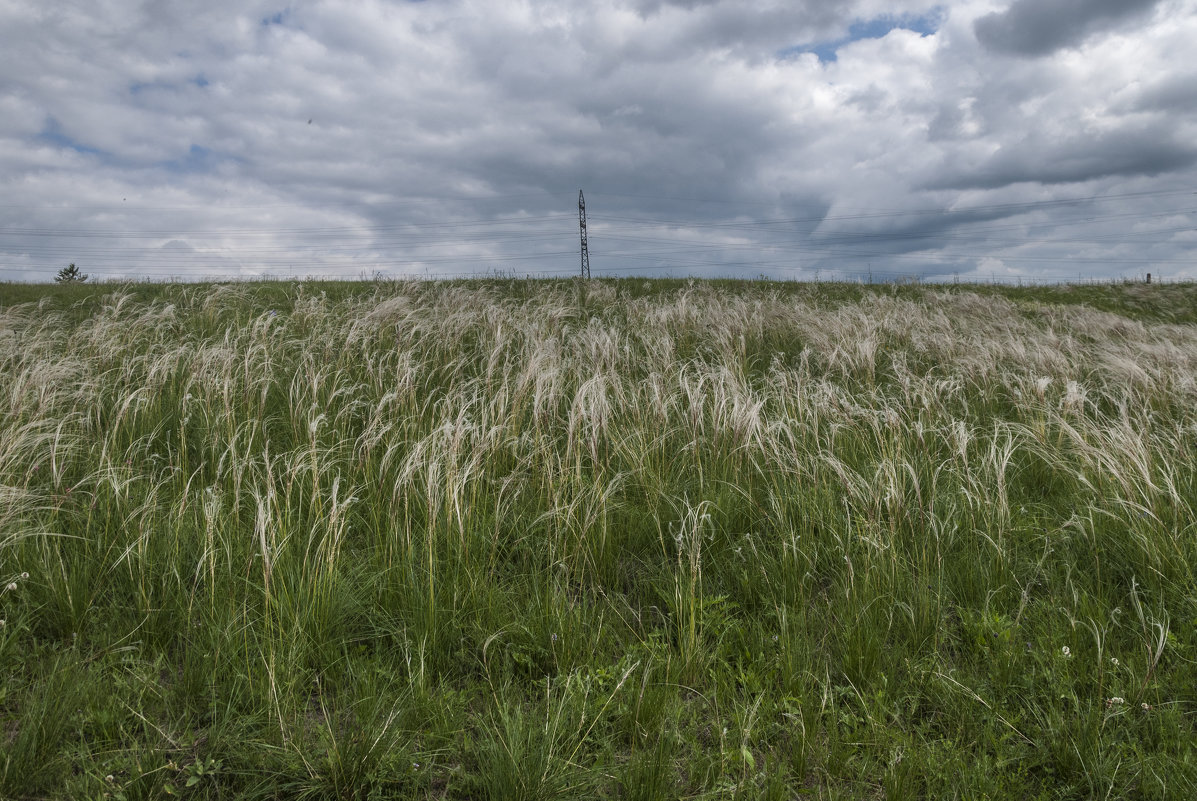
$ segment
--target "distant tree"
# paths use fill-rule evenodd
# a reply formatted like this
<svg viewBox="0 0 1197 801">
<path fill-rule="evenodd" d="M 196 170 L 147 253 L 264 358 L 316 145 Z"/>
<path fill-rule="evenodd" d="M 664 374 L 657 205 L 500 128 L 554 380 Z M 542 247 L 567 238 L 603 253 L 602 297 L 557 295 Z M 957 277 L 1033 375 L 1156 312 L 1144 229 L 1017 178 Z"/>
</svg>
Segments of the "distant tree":
<svg viewBox="0 0 1197 801">
<path fill-rule="evenodd" d="M 55 281 L 61 283 L 68 283 L 83 282 L 88 279 L 88 275 L 82 273 L 73 262 L 66 267 L 61 269 L 55 277 Z"/>
</svg>

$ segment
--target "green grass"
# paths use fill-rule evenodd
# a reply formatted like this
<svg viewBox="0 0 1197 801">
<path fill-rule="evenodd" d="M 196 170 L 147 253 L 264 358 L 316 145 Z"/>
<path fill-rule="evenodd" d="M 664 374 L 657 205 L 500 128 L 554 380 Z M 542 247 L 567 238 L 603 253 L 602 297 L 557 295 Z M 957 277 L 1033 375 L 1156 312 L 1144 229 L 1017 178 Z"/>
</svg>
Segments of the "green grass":
<svg viewBox="0 0 1197 801">
<path fill-rule="evenodd" d="M 0 798 L 395 799 L 1183 798 L 1197 795 L 1197 295 L 1192 285 L 1124 285 L 1042 289 L 609 280 L 600 281 L 80 286 L 0 285 Z"/>
</svg>

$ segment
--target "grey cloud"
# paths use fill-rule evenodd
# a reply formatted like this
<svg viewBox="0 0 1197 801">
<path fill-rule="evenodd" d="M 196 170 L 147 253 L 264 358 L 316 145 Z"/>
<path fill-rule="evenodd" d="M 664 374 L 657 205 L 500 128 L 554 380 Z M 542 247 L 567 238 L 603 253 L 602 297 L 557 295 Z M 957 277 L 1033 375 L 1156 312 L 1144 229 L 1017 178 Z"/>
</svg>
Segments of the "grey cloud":
<svg viewBox="0 0 1197 801">
<path fill-rule="evenodd" d="M 1168 127 L 1157 130 L 1127 127 L 1109 133 L 1093 136 L 1075 136 L 1062 139 L 1050 138 L 1042 134 L 1032 134 L 1017 142 L 1005 145 L 985 161 L 969 169 L 952 169 L 953 175 L 927 184 L 931 189 L 993 189 L 1019 183 L 1059 184 L 1082 182 L 1111 177 L 1153 176 L 1190 167 L 1197 161 L 1197 144 L 1181 140 Z"/>
<path fill-rule="evenodd" d="M 1134 103 L 1130 105 L 1131 110 L 1162 112 L 1173 114 L 1180 112 L 1197 112 L 1197 74 L 1190 73 L 1168 77 L 1163 80 L 1157 81 L 1142 89 Z"/>
<path fill-rule="evenodd" d="M 803 42 L 845 34 L 849 24 L 865 13 L 860 0 L 768 0 L 755 2 L 749 11 L 742 0 L 638 0 L 633 6 L 646 21 L 664 23 L 670 27 L 666 35 L 625 43 L 630 51 L 650 56 L 653 48 L 666 47 L 670 54 L 702 52 L 715 48 L 728 48 L 745 58 L 761 60 L 771 57 L 774 51 Z M 667 20 L 656 19 L 665 11 L 682 11 L 686 13 L 670 15 Z"/>
<path fill-rule="evenodd" d="M 62 258 L 92 270 L 253 273 L 388 269 L 463 272 L 496 263 L 569 272 L 576 260 L 576 190 L 587 190 L 595 270 L 667 268 L 796 276 L 795 267 L 854 278 L 863 271 L 939 274 L 961 270 L 1007 245 L 970 232 L 1016 213 L 1007 209 L 895 218 L 886 210 L 1014 203 L 1080 192 L 1193 185 L 1195 156 L 1182 136 L 1194 122 L 1181 63 L 1188 41 L 1159 27 L 1130 31 L 1128 48 L 1075 64 L 1012 62 L 978 46 L 960 5 L 931 36 L 895 34 L 846 46 L 835 63 L 775 56 L 786 44 L 846 36 L 853 21 L 878 18 L 880 0 L 561 0 L 555 3 L 485 0 L 238 3 L 214 0 L 192 15 L 185 2 L 129 3 L 101 14 L 88 0 L 58 0 L 53 14 L 34 4 L 0 5 L 0 189 L 20 204 L 0 209 L 0 272 Z M 157 241 L 79 254 L 88 241 L 4 236 L 21 228 L 172 232 Z M 1106 24 L 1108 7 L 1073 0 L 1088 34 Z M 523 216 L 545 220 L 502 239 L 488 234 Z M 894 15 L 923 15 L 927 0 L 883 4 Z M 1165 259 L 1194 251 L 1162 239 L 1150 250 Z M 1115 89 L 1092 79 L 1094 68 L 1118 77 Z M 1018 22 L 1029 13 L 1021 1 L 1001 18 Z M 1068 134 L 1082 117 L 1099 136 Z M 1096 178 L 1101 190 L 1065 183 Z M 1067 257 L 1072 246 L 1056 246 L 1049 255 Z"/>
<path fill-rule="evenodd" d="M 1062 48 L 1077 45 L 1095 33 L 1113 28 L 1126 21 L 1145 15 L 1158 4 L 1161 0 L 1060 0 L 1053 2 L 1046 0 L 1015 0 L 1006 10 L 981 17 L 973 25 L 978 40 L 989 50 L 1019 55 L 1043 56 Z"/>
<path fill-rule="evenodd" d="M 659 12 L 662 7 L 678 7 L 690 10 L 697 8 L 714 5 L 722 1 L 720 0 L 641 0 L 635 4 L 641 14 L 650 14 Z"/>
</svg>

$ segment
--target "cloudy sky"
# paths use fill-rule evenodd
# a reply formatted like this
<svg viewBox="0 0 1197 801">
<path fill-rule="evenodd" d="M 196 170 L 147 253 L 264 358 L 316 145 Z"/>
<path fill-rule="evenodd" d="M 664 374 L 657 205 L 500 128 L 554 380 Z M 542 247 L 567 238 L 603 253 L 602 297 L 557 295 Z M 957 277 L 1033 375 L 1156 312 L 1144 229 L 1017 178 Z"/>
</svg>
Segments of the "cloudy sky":
<svg viewBox="0 0 1197 801">
<path fill-rule="evenodd" d="M 199 278 L 213 276 L 569 275 L 578 271 L 578 190 L 585 189 L 594 275 L 741 275 L 746 277 L 1022 281 L 1141 276 L 1197 280 L 1197 0 L 447 0 L 272 0 L 0 0 L 0 280 L 46 280 L 70 261 L 95 277 Z"/>
</svg>

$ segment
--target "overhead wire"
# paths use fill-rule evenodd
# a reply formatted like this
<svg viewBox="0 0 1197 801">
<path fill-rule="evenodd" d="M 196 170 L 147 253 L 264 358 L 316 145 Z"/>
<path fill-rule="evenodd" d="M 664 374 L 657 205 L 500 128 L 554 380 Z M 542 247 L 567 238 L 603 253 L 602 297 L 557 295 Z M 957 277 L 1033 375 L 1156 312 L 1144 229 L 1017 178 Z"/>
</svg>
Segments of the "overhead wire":
<svg viewBox="0 0 1197 801">
<path fill-rule="evenodd" d="M 921 260 L 929 266 L 993 257 L 1011 263 L 1056 265 L 1062 271 L 1073 265 L 1191 264 L 1193 259 L 1149 252 L 1153 239 L 1193 231 L 1193 225 L 1168 224 L 1143 230 L 1086 232 L 1087 227 L 1175 218 L 1189 221 L 1197 207 L 1094 210 L 1093 206 L 1110 200 L 1173 199 L 1197 195 L 1186 189 L 1119 193 L 959 208 L 879 209 L 815 216 L 754 219 L 745 214 L 709 219 L 672 219 L 600 213 L 589 216 L 593 255 L 618 261 L 615 266 L 595 266 L 599 274 L 707 267 L 766 267 L 777 270 L 853 273 L 849 265 L 833 266 L 854 259 Z M 572 212 L 508 214 L 425 221 L 371 222 L 350 225 L 209 227 L 136 229 L 35 225 L 0 227 L 0 254 L 9 253 L 9 264 L 0 265 L 0 274 L 28 274 L 32 268 L 11 265 L 14 252 L 23 259 L 70 259 L 102 273 L 173 277 L 232 270 L 265 272 L 328 269 L 360 271 L 488 263 L 508 267 L 547 259 L 575 257 L 577 232 Z M 1037 212 L 1071 206 L 1079 213 L 1038 220 Z M 685 198 L 594 192 L 595 197 L 607 196 L 680 201 Z M 551 197 L 550 192 L 488 198 Z M 1141 253 L 1119 255 L 1119 246 L 1139 248 Z M 1085 246 L 1103 247 L 1104 253 L 1087 252 Z M 1046 248 L 1069 248 L 1068 252 L 1041 252 Z M 737 200 L 699 202 L 736 204 Z"/>
</svg>

